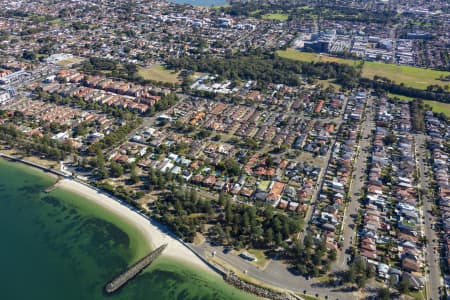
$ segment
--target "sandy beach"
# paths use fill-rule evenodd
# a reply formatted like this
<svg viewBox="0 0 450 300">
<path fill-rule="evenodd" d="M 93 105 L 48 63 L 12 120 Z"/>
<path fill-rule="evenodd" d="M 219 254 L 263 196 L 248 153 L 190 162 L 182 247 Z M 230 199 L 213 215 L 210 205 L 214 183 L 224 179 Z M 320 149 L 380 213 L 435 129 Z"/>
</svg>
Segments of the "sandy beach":
<svg viewBox="0 0 450 300">
<path fill-rule="evenodd" d="M 180 242 L 168 233 L 164 232 L 164 230 L 153 224 L 145 217 L 138 212 L 125 205 L 120 203 L 111 197 L 88 186 L 73 180 L 63 179 L 58 182 L 57 186 L 79 195 L 103 207 L 123 219 L 137 228 L 147 238 L 146 242 L 154 249 L 165 243 L 169 244 L 163 254 L 163 256 L 169 257 L 181 262 L 185 263 L 209 272 L 218 276 L 215 272 L 210 269 L 206 264 Z"/>
</svg>

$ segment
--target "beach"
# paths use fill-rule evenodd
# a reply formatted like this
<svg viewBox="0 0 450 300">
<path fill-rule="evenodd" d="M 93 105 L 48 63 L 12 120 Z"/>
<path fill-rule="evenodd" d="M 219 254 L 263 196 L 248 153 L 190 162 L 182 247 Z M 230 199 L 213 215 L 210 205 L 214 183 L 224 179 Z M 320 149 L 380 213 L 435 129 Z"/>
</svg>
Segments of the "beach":
<svg viewBox="0 0 450 300">
<path fill-rule="evenodd" d="M 194 266 L 215 275 L 219 277 L 218 275 L 190 250 L 168 232 L 154 224 L 146 217 L 130 207 L 120 203 L 119 201 L 104 193 L 74 180 L 66 179 L 62 179 L 56 184 L 58 188 L 61 188 L 87 199 L 108 210 L 136 228 L 146 238 L 145 242 L 149 244 L 153 250 L 166 242 L 168 245 L 162 256 L 168 257 L 177 261 Z"/>
</svg>

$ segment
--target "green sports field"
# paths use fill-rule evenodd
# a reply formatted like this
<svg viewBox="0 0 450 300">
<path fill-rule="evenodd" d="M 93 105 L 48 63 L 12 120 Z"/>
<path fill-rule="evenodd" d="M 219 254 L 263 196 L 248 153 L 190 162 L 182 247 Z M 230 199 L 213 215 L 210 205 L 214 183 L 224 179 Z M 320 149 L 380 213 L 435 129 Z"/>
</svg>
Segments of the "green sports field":
<svg viewBox="0 0 450 300">
<path fill-rule="evenodd" d="M 174 83 L 180 83 L 180 79 L 178 78 L 179 72 L 176 72 L 168 70 L 163 66 L 159 64 L 156 64 L 151 66 L 143 68 L 144 67 L 139 67 L 138 70 L 138 74 L 144 78 L 144 79 L 163 82 Z"/>
<path fill-rule="evenodd" d="M 262 19 L 271 20 L 286 21 L 288 19 L 288 15 L 287 14 L 277 13 L 272 13 L 268 14 L 262 15 Z"/>
<path fill-rule="evenodd" d="M 425 100 L 424 102 L 429 105 L 431 106 L 433 112 L 438 113 L 443 113 L 448 117 L 450 117 L 450 103 L 445 103 L 434 101 L 429 100 Z"/>
<path fill-rule="evenodd" d="M 421 89 L 426 89 L 427 86 L 434 84 L 444 86 L 450 83 L 439 80 L 439 76 L 450 76 L 450 72 L 440 71 L 430 69 L 426 69 L 408 66 L 403 66 L 378 62 L 364 62 L 362 73 L 363 77 L 372 79 L 376 75 L 390 79 L 399 84 L 404 82 L 405 86 Z M 277 55 L 284 58 L 302 61 L 313 61 L 334 62 L 353 65 L 359 62 L 356 60 L 346 59 L 328 56 L 322 54 L 301 52 L 294 49 L 288 49 L 281 51 L 277 51 Z"/>
<path fill-rule="evenodd" d="M 278 51 L 277 50 L 277 55 L 284 58 L 301 61 L 314 62 L 335 62 L 343 64 L 348 64 L 353 65 L 359 62 L 355 60 L 333 57 L 316 53 L 305 52 L 301 52 L 294 49 L 287 49 Z"/>
<path fill-rule="evenodd" d="M 408 66 L 403 66 L 392 64 L 388 64 L 377 62 L 365 62 L 363 69 L 362 76 L 371 79 L 376 75 L 388 78 L 398 83 L 403 83 L 408 86 L 420 89 L 426 89 L 427 86 L 434 84 L 445 86 L 446 82 L 437 79 L 441 76 L 449 76 L 450 72 L 438 71 L 436 70 L 420 68 Z"/>
</svg>

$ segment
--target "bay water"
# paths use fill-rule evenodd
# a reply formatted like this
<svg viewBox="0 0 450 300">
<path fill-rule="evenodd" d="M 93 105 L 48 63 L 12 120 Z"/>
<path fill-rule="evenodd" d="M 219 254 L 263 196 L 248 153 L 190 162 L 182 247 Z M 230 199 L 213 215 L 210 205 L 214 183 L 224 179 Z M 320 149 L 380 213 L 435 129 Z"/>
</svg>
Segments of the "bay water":
<svg viewBox="0 0 450 300">
<path fill-rule="evenodd" d="M 44 194 L 43 190 L 54 183 L 55 179 L 39 171 L 20 164 L 6 161 L 0 159 L 0 291 L 0 299 L 11 300 L 31 299 L 36 300 L 72 300 L 120 299 L 133 300 L 156 299 L 254 299 L 253 297 L 228 285 L 220 279 L 180 262 L 162 257 L 114 295 L 106 295 L 103 291 L 104 284 L 125 268 L 150 251 L 143 238 L 142 233 L 123 220 L 93 203 L 77 195 L 61 189 Z"/>
</svg>

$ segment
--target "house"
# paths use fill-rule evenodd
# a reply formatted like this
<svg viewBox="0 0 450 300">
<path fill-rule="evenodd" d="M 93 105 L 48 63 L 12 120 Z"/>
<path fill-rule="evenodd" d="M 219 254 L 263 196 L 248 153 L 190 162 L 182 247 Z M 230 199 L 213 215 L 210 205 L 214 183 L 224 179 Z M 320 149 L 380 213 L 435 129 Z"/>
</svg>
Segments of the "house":
<svg viewBox="0 0 450 300">
<path fill-rule="evenodd" d="M 416 272 L 420 271 L 420 264 L 419 262 L 407 257 L 404 257 L 402 261 L 402 269 L 406 271 Z"/>
<path fill-rule="evenodd" d="M 388 273 L 389 271 L 389 267 L 388 265 L 383 263 L 379 263 L 377 267 L 377 270 L 379 277 L 383 278 L 387 278 L 389 277 Z"/>
<path fill-rule="evenodd" d="M 212 187 L 216 184 L 217 180 L 217 178 L 215 176 L 211 175 L 207 176 L 203 181 L 203 183 L 205 186 Z"/>
</svg>

